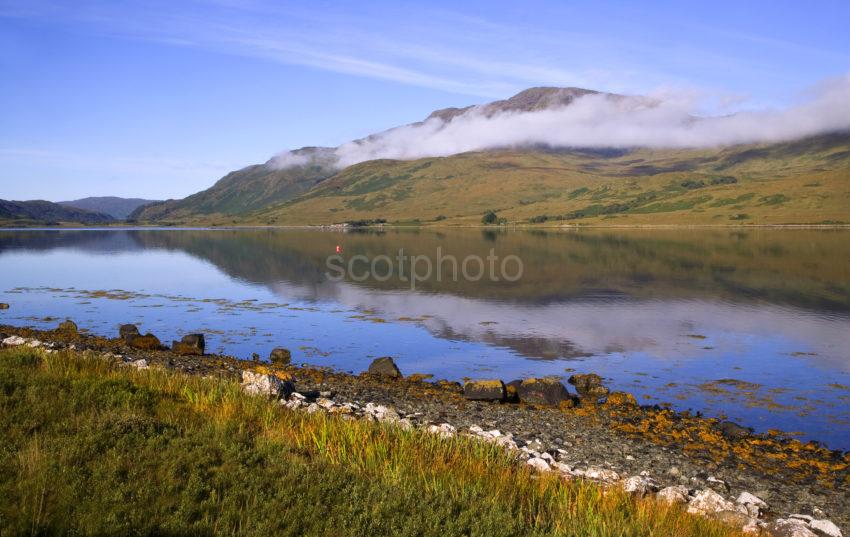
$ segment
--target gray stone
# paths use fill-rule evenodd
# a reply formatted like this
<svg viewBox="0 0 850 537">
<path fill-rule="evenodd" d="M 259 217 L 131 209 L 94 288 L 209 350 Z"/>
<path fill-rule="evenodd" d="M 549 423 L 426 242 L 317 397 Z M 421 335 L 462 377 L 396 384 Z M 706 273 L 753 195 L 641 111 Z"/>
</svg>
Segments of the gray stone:
<svg viewBox="0 0 850 537">
<path fill-rule="evenodd" d="M 768 511 L 769 507 L 762 499 L 746 491 L 740 494 L 736 500 L 736 503 L 745 507 L 751 517 L 758 518 Z"/>
<path fill-rule="evenodd" d="M 290 382 L 282 380 L 274 376 L 248 370 L 243 370 L 241 374 L 241 387 L 247 394 L 263 396 L 277 399 L 282 397 L 286 397 L 294 391 L 294 388 Z"/>
<path fill-rule="evenodd" d="M 808 528 L 805 522 L 795 519 L 778 519 L 767 525 L 766 530 L 771 537 L 817 537 L 817 535 Z"/>
<path fill-rule="evenodd" d="M 688 502 L 689 494 L 689 490 L 687 487 L 680 485 L 676 485 L 663 488 L 657 493 L 656 498 L 659 500 L 668 504 L 684 504 Z"/>
<path fill-rule="evenodd" d="M 387 377 L 397 378 L 401 378 L 402 374 L 391 357 L 381 357 L 372 361 L 368 369 L 369 374 Z"/>
<path fill-rule="evenodd" d="M 570 394 L 564 386 L 559 380 L 550 378 L 531 378 L 521 381 L 517 387 L 518 396 L 521 402 L 532 404 L 558 406 L 562 401 L 570 399 Z"/>
<path fill-rule="evenodd" d="M 811 529 L 818 533 L 828 537 L 843 537 L 840 529 L 831 521 L 823 519 L 816 519 L 811 522 L 809 526 Z"/>
<path fill-rule="evenodd" d="M 688 507 L 688 512 L 691 513 L 706 515 L 723 511 L 740 511 L 745 509 L 726 499 L 716 492 L 710 489 L 705 489 L 698 492 L 691 501 Z"/>
</svg>

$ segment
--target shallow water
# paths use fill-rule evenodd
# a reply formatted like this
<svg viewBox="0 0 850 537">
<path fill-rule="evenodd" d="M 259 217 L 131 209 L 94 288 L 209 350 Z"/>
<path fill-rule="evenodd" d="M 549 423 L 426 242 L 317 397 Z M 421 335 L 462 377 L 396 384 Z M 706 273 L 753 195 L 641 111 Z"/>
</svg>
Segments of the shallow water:
<svg viewBox="0 0 850 537">
<path fill-rule="evenodd" d="M 11 309 L 0 312 L 0 323 L 52 327 L 67 316 L 94 333 L 114 335 L 120 323 L 134 322 L 166 341 L 188 332 L 205 331 L 209 349 L 248 358 L 255 352 L 265 357 L 275 345 L 291 348 L 295 360 L 359 373 L 376 356 L 392 355 L 404 373 L 431 373 L 437 378 L 496 377 L 507 379 L 594 371 L 608 378 L 610 387 L 633 392 L 643 404 L 662 404 L 727 417 L 761 431 L 777 428 L 842 450 L 850 447 L 850 232 L 805 230 L 649 230 L 564 232 L 465 230 L 403 230 L 356 232 L 292 230 L 90 230 L 0 230 L 0 302 L 11 303 Z M 484 276 L 473 282 L 463 277 L 464 258 L 480 255 Z M 354 272 L 337 281 L 327 262 L 340 248 L 334 267 L 355 259 Z M 398 253 L 423 257 L 401 263 L 404 273 L 398 272 Z M 381 255 L 372 274 L 361 280 L 371 261 Z M 475 277 L 480 265 L 468 261 L 467 274 Z M 450 256 L 458 262 L 456 278 Z"/>
</svg>

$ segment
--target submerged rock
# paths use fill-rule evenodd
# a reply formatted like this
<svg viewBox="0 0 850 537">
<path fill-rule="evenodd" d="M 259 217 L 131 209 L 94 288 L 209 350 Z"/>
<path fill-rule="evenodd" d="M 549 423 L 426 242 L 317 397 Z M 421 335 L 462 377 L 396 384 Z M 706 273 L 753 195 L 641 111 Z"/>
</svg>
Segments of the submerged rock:
<svg viewBox="0 0 850 537">
<path fill-rule="evenodd" d="M 570 399 L 570 394 L 564 386 L 559 380 L 550 378 L 529 378 L 524 380 L 517 386 L 517 390 L 520 401 L 532 404 L 557 406 L 562 401 Z"/>
<path fill-rule="evenodd" d="M 477 380 L 467 381 L 463 387 L 463 393 L 465 398 L 470 400 L 489 401 L 503 401 L 506 396 L 506 389 L 504 383 L 500 380 Z"/>
<path fill-rule="evenodd" d="M 270 354 L 269 359 L 272 364 L 281 365 L 286 365 L 290 364 L 291 360 L 291 353 L 288 349 L 281 347 L 277 347 L 272 350 Z"/>
<path fill-rule="evenodd" d="M 581 399 L 590 402 L 595 402 L 609 394 L 609 389 L 602 384 L 602 377 L 596 374 L 579 374 L 569 377 L 568 382 L 576 387 L 576 389 Z"/>
<path fill-rule="evenodd" d="M 369 374 L 394 378 L 401 378 L 403 375 L 391 357 L 381 357 L 372 361 L 367 371 Z"/>
<path fill-rule="evenodd" d="M 172 351 L 179 355 L 190 356 L 190 355 L 201 356 L 204 354 L 205 346 L 205 339 L 204 334 L 199 333 L 184 335 L 181 340 L 172 342 Z"/>
</svg>

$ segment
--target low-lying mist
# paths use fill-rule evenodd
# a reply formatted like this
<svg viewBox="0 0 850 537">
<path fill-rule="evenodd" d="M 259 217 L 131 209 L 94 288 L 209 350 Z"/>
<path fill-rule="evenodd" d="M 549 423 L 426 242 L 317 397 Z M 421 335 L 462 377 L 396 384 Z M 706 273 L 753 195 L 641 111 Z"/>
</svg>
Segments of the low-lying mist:
<svg viewBox="0 0 850 537">
<path fill-rule="evenodd" d="M 484 107 L 474 107 L 449 121 L 433 117 L 424 122 L 400 127 L 344 144 L 323 154 L 324 163 L 330 159 L 339 168 L 374 159 L 395 159 L 406 160 L 498 148 L 514 148 L 528 146 L 607 148 L 640 147 L 663 148 L 691 148 L 724 146 L 751 143 L 787 141 L 824 133 L 850 129 L 850 74 L 820 84 L 810 92 L 809 100 L 782 110 L 744 111 L 725 116 L 701 117 L 695 113 L 696 102 L 685 98 L 663 98 L 623 97 L 600 94 L 580 97 L 567 106 L 539 111 L 486 113 Z M 278 168 L 307 165 L 315 159 L 312 153 L 286 151 L 273 158 L 269 164 Z"/>
</svg>

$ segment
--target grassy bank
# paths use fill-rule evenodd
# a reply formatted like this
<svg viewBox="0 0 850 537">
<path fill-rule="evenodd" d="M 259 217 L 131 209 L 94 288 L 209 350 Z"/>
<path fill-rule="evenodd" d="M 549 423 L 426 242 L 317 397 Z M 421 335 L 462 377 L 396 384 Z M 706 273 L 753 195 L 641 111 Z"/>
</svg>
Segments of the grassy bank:
<svg viewBox="0 0 850 537">
<path fill-rule="evenodd" d="M 126 369 L 92 354 L 48 353 L 31 349 L 0 350 L 0 419 L 4 441 L 0 450 L 0 535 L 94 534 L 105 535 L 195 535 L 202 534 L 283 535 L 728 535 L 732 532 L 678 510 L 616 492 L 605 493 L 595 485 L 536 475 L 512 463 L 500 449 L 465 439 L 442 440 L 433 435 L 380 424 L 288 411 L 277 404 L 242 394 L 236 382 L 187 376 L 167 371 Z"/>
</svg>

